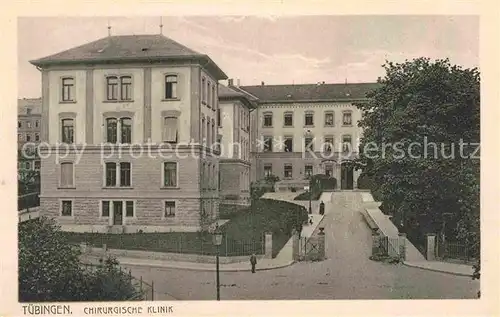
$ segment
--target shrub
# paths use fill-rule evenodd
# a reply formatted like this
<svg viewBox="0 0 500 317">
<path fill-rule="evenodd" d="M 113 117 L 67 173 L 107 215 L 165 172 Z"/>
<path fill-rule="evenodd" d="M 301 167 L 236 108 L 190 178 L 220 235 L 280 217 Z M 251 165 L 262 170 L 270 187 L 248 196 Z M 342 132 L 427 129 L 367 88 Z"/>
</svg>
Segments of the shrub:
<svg viewBox="0 0 500 317">
<path fill-rule="evenodd" d="M 234 205 L 226 204 L 220 204 L 219 207 L 219 218 L 222 219 L 230 219 L 238 216 L 242 214 L 242 213 L 249 212 L 249 207 L 245 206 Z"/>
<path fill-rule="evenodd" d="M 252 183 L 251 185 L 250 192 L 251 199 L 254 200 L 259 199 L 263 195 L 268 192 L 274 192 L 274 185 L 269 183 L 264 180 L 265 181 L 260 180 L 262 181 L 257 181 Z"/>
<path fill-rule="evenodd" d="M 123 274 L 118 275 L 117 262 L 111 260 L 105 270 L 89 271 L 84 269 L 79 259 L 80 250 L 69 243 L 59 226 L 52 220 L 44 217 L 24 222 L 18 224 L 18 258 L 19 302 L 25 302 L 88 301 L 93 300 L 98 301 L 129 300 L 136 295 L 135 289 L 129 278 Z"/>
<path fill-rule="evenodd" d="M 375 191 L 376 187 L 376 185 L 372 178 L 370 177 L 365 173 L 361 173 L 361 174 L 358 179 L 358 188 L 361 189 L 365 189 L 373 191 Z"/>
</svg>

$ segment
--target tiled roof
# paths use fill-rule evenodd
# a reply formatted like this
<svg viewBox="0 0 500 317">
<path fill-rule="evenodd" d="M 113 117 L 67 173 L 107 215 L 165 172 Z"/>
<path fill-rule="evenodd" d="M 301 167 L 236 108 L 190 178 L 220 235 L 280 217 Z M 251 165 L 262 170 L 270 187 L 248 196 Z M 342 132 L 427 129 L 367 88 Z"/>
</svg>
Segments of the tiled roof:
<svg viewBox="0 0 500 317">
<path fill-rule="evenodd" d="M 238 99 L 243 101 L 247 106 L 251 108 L 255 108 L 257 99 L 251 95 L 246 92 L 235 86 L 225 86 L 219 83 L 218 94 L 220 100 L 229 99 Z"/>
<path fill-rule="evenodd" d="M 34 65 L 42 67 L 46 65 L 66 63 L 118 62 L 123 61 L 127 62 L 140 61 L 146 62 L 151 61 L 173 60 L 186 59 L 190 58 L 204 61 L 211 65 L 215 69 L 220 80 L 228 78 L 208 56 L 195 51 L 169 38 L 159 34 L 148 34 L 146 35 L 128 35 L 110 36 L 88 43 L 45 57 L 30 62 Z"/>
<path fill-rule="evenodd" d="M 30 114 L 35 115 L 40 115 L 41 113 L 42 99 L 40 98 L 25 98 L 21 99 L 18 99 L 18 115 L 27 115 L 28 113 L 27 109 L 31 109 L 31 110 Z"/>
<path fill-rule="evenodd" d="M 218 89 L 218 96 L 222 98 L 239 97 L 246 97 L 246 95 L 244 93 L 237 91 L 231 87 L 226 86 L 221 84 L 219 84 Z"/>
<path fill-rule="evenodd" d="M 291 85 L 269 85 L 247 86 L 240 86 L 240 88 L 257 97 L 260 102 L 283 102 L 306 101 L 343 101 L 365 99 L 368 92 L 378 87 L 378 83 L 353 83 L 349 84 L 313 84 Z"/>
</svg>

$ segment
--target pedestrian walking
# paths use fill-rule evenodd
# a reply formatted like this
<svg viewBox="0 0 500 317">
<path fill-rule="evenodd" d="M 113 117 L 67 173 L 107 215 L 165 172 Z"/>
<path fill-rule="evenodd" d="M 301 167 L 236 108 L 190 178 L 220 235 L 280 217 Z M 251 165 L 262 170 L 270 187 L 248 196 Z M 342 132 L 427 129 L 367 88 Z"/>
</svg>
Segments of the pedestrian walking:
<svg viewBox="0 0 500 317">
<path fill-rule="evenodd" d="M 319 214 L 322 215 L 324 214 L 325 210 L 325 205 L 323 201 L 321 201 L 320 205 Z"/>
<path fill-rule="evenodd" d="M 251 267 L 252 271 L 252 273 L 255 273 L 256 272 L 255 267 L 256 269 L 257 259 L 255 254 L 252 254 L 250 258 Z"/>
</svg>

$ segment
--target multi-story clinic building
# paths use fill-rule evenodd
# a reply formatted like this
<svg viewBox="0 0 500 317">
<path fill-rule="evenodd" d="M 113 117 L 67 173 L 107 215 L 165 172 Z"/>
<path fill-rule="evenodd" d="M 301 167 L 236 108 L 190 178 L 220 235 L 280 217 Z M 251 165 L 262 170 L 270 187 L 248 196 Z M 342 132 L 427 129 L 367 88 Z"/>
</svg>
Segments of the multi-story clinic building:
<svg viewBox="0 0 500 317">
<path fill-rule="evenodd" d="M 241 86 L 230 79 L 227 87 L 217 83 L 228 77 L 208 56 L 194 51 L 162 35 L 109 36 L 32 62 L 42 74 L 42 99 L 40 141 L 48 143 L 51 147 L 41 149 L 41 173 L 40 214 L 55 218 L 64 230 L 110 232 L 195 231 L 217 219 L 220 203 L 248 205 L 250 201 L 250 182 L 272 174 L 281 178 L 280 188 L 303 187 L 312 174 L 327 174 L 338 179 L 342 189 L 356 188 L 357 173 L 341 164 L 356 156 L 355 143 L 361 133 L 357 123 L 361 114 L 352 102 L 365 100 L 365 95 L 375 84 L 262 85 L 256 86 Z"/>
<path fill-rule="evenodd" d="M 353 103 L 366 101 L 366 93 L 375 88 L 377 84 L 372 83 L 352 84 L 328 84 L 322 83 L 310 85 L 272 85 L 244 86 L 239 88 L 258 99 L 259 105 L 252 117 L 253 139 L 258 140 L 252 149 L 253 159 L 252 179 L 260 179 L 271 174 L 278 176 L 281 181 L 278 185 L 282 188 L 295 188 L 299 189 L 308 184 L 308 178 L 315 174 L 325 174 L 335 178 L 339 189 L 356 189 L 359 171 L 355 171 L 345 163 L 358 156 L 358 141 L 361 136 L 361 130 L 357 124 L 361 117 L 361 112 Z"/>
<path fill-rule="evenodd" d="M 132 35 L 128 36 L 111 36 L 30 62 L 42 72 L 42 119 L 41 140 L 51 144 L 51 152 L 70 144 L 71 154 L 58 159 L 55 154 L 42 159 L 41 174 L 40 214 L 56 218 L 64 230 L 116 232 L 157 231 L 192 231 L 200 229 L 200 225 L 217 217 L 219 194 L 217 189 L 219 169 L 218 153 L 209 147 L 217 140 L 218 80 L 228 79 L 223 71 L 206 55 L 194 51 L 162 35 Z M 101 150 L 102 143 L 108 144 Z"/>
</svg>

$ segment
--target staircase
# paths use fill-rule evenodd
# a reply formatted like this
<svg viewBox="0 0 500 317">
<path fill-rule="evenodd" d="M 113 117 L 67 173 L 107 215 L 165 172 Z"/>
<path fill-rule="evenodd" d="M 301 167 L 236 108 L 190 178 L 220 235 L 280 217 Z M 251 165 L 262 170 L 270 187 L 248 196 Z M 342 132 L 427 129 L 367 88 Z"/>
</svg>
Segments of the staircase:
<svg viewBox="0 0 500 317">
<path fill-rule="evenodd" d="M 360 210 L 362 207 L 362 201 L 361 196 L 359 192 L 351 191 L 334 191 L 331 196 L 331 201 L 334 207 L 342 207 L 347 208 L 353 210 Z"/>
</svg>

